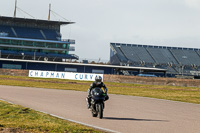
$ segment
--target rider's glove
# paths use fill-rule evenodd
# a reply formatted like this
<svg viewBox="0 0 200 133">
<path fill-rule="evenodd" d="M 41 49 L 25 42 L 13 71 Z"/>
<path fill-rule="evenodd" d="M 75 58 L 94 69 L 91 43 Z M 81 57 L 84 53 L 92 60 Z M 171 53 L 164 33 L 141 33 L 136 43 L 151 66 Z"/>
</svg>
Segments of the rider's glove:
<svg viewBox="0 0 200 133">
<path fill-rule="evenodd" d="M 106 93 L 105 96 L 105 101 L 109 99 L 109 97 Z"/>
</svg>

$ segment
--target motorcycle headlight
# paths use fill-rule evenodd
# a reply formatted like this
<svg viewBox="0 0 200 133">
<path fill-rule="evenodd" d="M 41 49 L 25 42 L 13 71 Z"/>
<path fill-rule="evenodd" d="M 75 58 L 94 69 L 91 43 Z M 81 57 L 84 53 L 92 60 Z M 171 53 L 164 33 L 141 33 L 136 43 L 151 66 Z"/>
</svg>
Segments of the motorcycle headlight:
<svg viewBox="0 0 200 133">
<path fill-rule="evenodd" d="M 96 92 L 93 94 L 97 96 L 100 94 Z"/>
</svg>

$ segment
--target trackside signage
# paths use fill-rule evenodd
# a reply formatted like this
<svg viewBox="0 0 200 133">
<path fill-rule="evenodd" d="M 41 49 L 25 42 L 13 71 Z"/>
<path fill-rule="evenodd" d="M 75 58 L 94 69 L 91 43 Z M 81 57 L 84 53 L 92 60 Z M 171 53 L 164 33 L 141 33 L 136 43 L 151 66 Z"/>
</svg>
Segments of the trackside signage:
<svg viewBox="0 0 200 133">
<path fill-rule="evenodd" d="M 91 81 L 95 81 L 95 77 L 98 75 L 102 77 L 103 80 L 103 74 L 99 74 L 85 73 L 78 73 L 64 72 L 48 71 L 31 70 L 29 70 L 29 71 L 29 77 L 45 78 L 55 78 L 62 79 L 77 80 Z"/>
</svg>

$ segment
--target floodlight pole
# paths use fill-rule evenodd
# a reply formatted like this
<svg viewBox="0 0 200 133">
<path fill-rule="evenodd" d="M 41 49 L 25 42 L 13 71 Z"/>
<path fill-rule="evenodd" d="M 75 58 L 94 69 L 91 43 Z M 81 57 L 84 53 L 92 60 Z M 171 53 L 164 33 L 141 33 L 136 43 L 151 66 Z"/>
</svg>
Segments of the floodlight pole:
<svg viewBox="0 0 200 133">
<path fill-rule="evenodd" d="M 14 17 L 16 17 L 17 4 L 17 0 L 15 0 L 15 8 L 14 13 Z"/>
<path fill-rule="evenodd" d="M 51 8 L 51 4 L 49 4 L 49 11 L 48 20 L 50 20 Z"/>
</svg>

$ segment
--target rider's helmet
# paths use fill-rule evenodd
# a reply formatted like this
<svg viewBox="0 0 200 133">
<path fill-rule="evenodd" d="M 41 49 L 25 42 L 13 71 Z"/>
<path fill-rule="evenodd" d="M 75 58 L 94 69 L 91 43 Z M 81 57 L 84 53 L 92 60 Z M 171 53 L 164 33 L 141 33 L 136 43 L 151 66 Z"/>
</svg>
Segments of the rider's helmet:
<svg viewBox="0 0 200 133">
<path fill-rule="evenodd" d="M 97 75 L 95 78 L 95 83 L 98 85 L 100 85 L 102 81 L 102 77 Z"/>
</svg>

